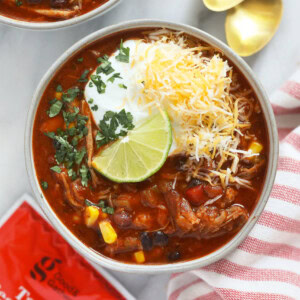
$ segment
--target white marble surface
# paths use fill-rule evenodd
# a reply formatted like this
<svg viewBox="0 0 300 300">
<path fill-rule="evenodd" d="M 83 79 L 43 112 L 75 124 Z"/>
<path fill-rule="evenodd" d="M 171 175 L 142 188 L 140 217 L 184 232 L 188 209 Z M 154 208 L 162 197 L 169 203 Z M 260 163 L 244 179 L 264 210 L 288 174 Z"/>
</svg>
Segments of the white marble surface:
<svg viewBox="0 0 300 300">
<path fill-rule="evenodd" d="M 195 26 L 204 30 L 225 41 L 224 26 L 225 13 L 213 13 L 204 8 L 201 0 L 124 0 L 118 7 L 106 14 L 86 23 L 62 30 L 44 32 L 28 31 L 0 25 L 0 142 L 0 217 L 23 192 L 31 192 L 26 172 L 24 160 L 24 129 L 27 111 L 35 88 L 41 77 L 55 60 L 59 56 L 71 45 L 83 37 L 105 26 L 125 20 L 141 18 L 153 18 L 180 22 Z M 268 46 L 259 53 L 246 59 L 269 93 L 275 89 L 289 76 L 300 62 L 300 40 L 299 36 L 300 24 L 300 1 L 292 0 L 284 0 L 285 8 L 282 23 L 276 35 Z M 165 299 L 168 275 L 157 275 L 149 276 L 125 274 L 112 272 L 138 299 Z"/>
</svg>

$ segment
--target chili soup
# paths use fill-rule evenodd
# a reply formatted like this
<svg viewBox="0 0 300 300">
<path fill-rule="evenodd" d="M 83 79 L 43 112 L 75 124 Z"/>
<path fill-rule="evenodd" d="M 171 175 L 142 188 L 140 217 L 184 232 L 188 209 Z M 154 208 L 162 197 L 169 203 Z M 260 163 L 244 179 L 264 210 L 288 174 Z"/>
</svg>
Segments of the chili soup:
<svg viewBox="0 0 300 300">
<path fill-rule="evenodd" d="M 265 119 L 259 102 L 251 86 L 237 67 L 219 50 L 196 38 L 181 32 L 159 28 L 144 29 L 120 31 L 103 38 L 85 47 L 64 63 L 51 80 L 44 92 L 36 113 L 33 130 L 33 155 L 36 174 L 45 198 L 59 218 L 85 245 L 106 256 L 122 262 L 138 264 L 163 264 L 192 260 L 210 254 L 226 244 L 240 231 L 253 211 L 261 194 L 269 161 L 269 140 Z"/>
<path fill-rule="evenodd" d="M 74 18 L 85 14 L 107 3 L 110 0 L 0 0 L 0 15 L 17 20 L 21 21 L 41 23 L 44 22 L 55 22 L 62 21 Z"/>
</svg>

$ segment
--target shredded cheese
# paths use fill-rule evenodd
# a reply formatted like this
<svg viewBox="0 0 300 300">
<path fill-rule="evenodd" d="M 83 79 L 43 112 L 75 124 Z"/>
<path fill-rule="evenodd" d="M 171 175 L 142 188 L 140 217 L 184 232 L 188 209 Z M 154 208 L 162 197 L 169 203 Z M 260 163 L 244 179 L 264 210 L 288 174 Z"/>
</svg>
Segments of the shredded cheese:
<svg viewBox="0 0 300 300">
<path fill-rule="evenodd" d="M 235 182 L 235 177 L 231 175 L 236 173 L 240 155 L 252 155 L 246 151 L 238 150 L 242 128 L 249 127 L 249 123 L 239 121 L 239 99 L 234 99 L 230 93 L 230 85 L 232 81 L 232 71 L 227 62 L 217 54 L 209 59 L 201 54 L 202 47 L 189 48 L 186 44 L 184 37 L 180 36 L 175 40 L 169 39 L 165 36 L 156 36 L 147 46 L 146 51 L 139 51 L 139 44 L 137 44 L 136 54 L 132 63 L 143 62 L 136 82 L 144 85 L 138 100 L 143 109 L 150 109 L 156 106 L 166 109 L 172 122 L 173 133 L 177 148 L 175 152 L 183 152 L 197 161 L 204 159 L 210 161 L 217 160 L 216 170 L 210 173 L 208 181 L 214 176 L 218 176 L 224 187 L 230 183 Z M 221 170 L 222 166 L 228 159 L 232 160 L 231 167 Z M 249 181 L 238 179 L 239 183 L 243 185 L 249 185 Z"/>
</svg>

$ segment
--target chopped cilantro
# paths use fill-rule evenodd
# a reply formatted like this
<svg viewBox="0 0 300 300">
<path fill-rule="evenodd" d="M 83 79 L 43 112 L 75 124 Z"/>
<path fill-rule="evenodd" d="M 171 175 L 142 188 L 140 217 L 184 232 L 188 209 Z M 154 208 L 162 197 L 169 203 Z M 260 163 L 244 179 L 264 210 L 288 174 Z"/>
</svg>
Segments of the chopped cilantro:
<svg viewBox="0 0 300 300">
<path fill-rule="evenodd" d="M 123 84 L 119 84 L 119 87 L 125 89 L 127 89 L 127 86 Z"/>
<path fill-rule="evenodd" d="M 104 62 L 102 61 L 107 61 L 109 59 L 108 55 L 103 55 L 105 56 L 99 57 L 97 58 L 97 62 L 100 63 Z"/>
<path fill-rule="evenodd" d="M 104 200 L 101 200 L 97 203 L 95 203 L 87 199 L 85 199 L 85 205 L 88 206 L 95 206 L 101 208 L 102 212 L 105 213 L 110 214 L 114 214 L 114 208 L 107 206 L 106 205 Z"/>
<path fill-rule="evenodd" d="M 75 88 L 69 88 L 67 92 L 63 93 L 62 98 L 63 101 L 69 103 L 73 101 L 78 95 L 80 93 L 80 89 L 77 87 L 73 87 Z"/>
<path fill-rule="evenodd" d="M 50 138 L 53 139 L 55 139 L 55 133 L 53 132 L 45 132 L 44 134 Z"/>
<path fill-rule="evenodd" d="M 95 101 L 93 100 L 92 98 L 88 100 L 88 103 L 91 104 Z"/>
<path fill-rule="evenodd" d="M 83 63 L 83 58 L 81 57 L 82 58 L 78 58 L 77 61 L 81 63 L 82 61 Z"/>
<path fill-rule="evenodd" d="M 102 208 L 102 211 L 103 213 L 112 214 L 110 215 L 114 214 L 114 208 L 112 207 L 104 207 L 106 208 Z"/>
<path fill-rule="evenodd" d="M 129 63 L 129 57 L 130 49 L 129 47 L 125 48 L 123 45 L 123 40 L 121 40 L 119 51 L 119 53 L 116 57 L 116 60 L 121 61 L 119 62 Z"/>
<path fill-rule="evenodd" d="M 48 183 L 46 181 L 43 181 L 42 180 L 41 185 L 43 189 L 43 190 L 47 190 L 48 186 Z"/>
<path fill-rule="evenodd" d="M 52 103 L 48 112 L 48 116 L 51 118 L 57 116 L 60 112 L 62 108 L 63 104 L 62 101 L 57 100 L 55 99 L 56 101 Z"/>
<path fill-rule="evenodd" d="M 16 6 L 19 7 L 23 4 L 23 2 L 19 0 L 15 0 Z"/>
<path fill-rule="evenodd" d="M 92 81 L 89 82 L 89 87 L 93 87 L 94 85 Z"/>
<path fill-rule="evenodd" d="M 97 59 L 98 62 L 102 64 L 97 68 L 96 72 L 97 74 L 104 73 L 106 75 L 108 75 L 115 71 L 114 70 L 111 65 L 111 62 L 108 61 L 109 57 L 106 55 L 104 55 L 104 56 Z"/>
<path fill-rule="evenodd" d="M 78 136 L 74 136 L 71 142 L 71 143 L 75 148 L 78 144 L 79 137 Z"/>
<path fill-rule="evenodd" d="M 57 85 L 56 90 L 56 92 L 63 92 L 63 89 L 61 85 L 59 85 L 61 84 Z"/>
<path fill-rule="evenodd" d="M 98 109 L 98 105 L 94 105 L 90 108 L 94 111 L 97 111 Z"/>
<path fill-rule="evenodd" d="M 98 147 L 99 147 L 117 139 L 122 136 L 126 136 L 128 131 L 129 130 L 133 130 L 134 126 L 132 122 L 133 118 L 130 112 L 126 113 L 124 109 L 118 113 L 110 111 L 107 111 L 102 119 L 99 124 L 99 128 L 102 130 L 97 133 L 95 140 Z"/>
<path fill-rule="evenodd" d="M 87 152 L 85 147 L 82 148 L 82 149 L 78 151 L 75 155 L 75 163 L 78 165 L 80 165 L 84 157 Z"/>
<path fill-rule="evenodd" d="M 88 128 L 86 127 L 84 127 L 82 131 L 83 136 L 86 136 L 88 133 Z"/>
<path fill-rule="evenodd" d="M 57 100 L 55 97 L 54 99 L 50 100 L 49 103 L 50 105 L 54 104 Z"/>
<path fill-rule="evenodd" d="M 88 81 L 87 76 L 88 75 L 90 71 L 87 69 L 85 69 L 81 75 L 79 80 L 77 81 L 80 82 L 87 82 Z"/>
<path fill-rule="evenodd" d="M 81 182 L 82 186 L 83 186 L 87 187 L 88 183 L 89 175 L 89 170 L 86 165 L 83 164 L 79 170 L 79 173 L 81 178 Z"/>
<path fill-rule="evenodd" d="M 56 135 L 52 132 L 47 132 L 49 133 L 45 133 L 45 135 L 54 140 L 54 146 L 56 151 L 55 156 L 55 158 L 58 164 L 64 163 L 67 164 L 67 167 L 70 168 L 75 160 L 75 158 L 77 151 L 74 147 L 74 146 L 69 143 L 68 139 L 67 132 L 63 132 L 60 136 L 59 133 Z"/>
<path fill-rule="evenodd" d="M 50 168 L 51 170 L 57 173 L 61 173 L 61 168 L 58 166 L 54 166 Z"/>
<path fill-rule="evenodd" d="M 75 180 L 77 177 L 76 173 L 73 169 L 69 169 L 68 172 L 68 176 L 73 180 Z"/>
<path fill-rule="evenodd" d="M 88 206 L 94 206 L 102 208 L 106 207 L 105 206 L 105 202 L 102 200 L 101 200 L 97 203 L 95 203 L 87 199 L 85 199 L 85 205 Z"/>
<path fill-rule="evenodd" d="M 96 87 L 99 94 L 101 94 L 105 93 L 106 85 L 103 80 L 102 80 L 100 75 L 91 75 L 91 80 L 93 84 L 95 84 Z"/>
<path fill-rule="evenodd" d="M 71 136 L 75 136 L 77 134 L 77 130 L 76 127 L 70 127 L 72 128 L 68 128 L 67 131 L 68 135 Z"/>
<path fill-rule="evenodd" d="M 73 112 L 69 112 L 63 111 L 63 117 L 67 127 L 69 127 L 69 124 L 75 121 L 76 117 L 77 116 L 79 112 L 79 108 L 78 107 L 74 107 L 74 111 Z"/>
<path fill-rule="evenodd" d="M 115 79 L 120 78 L 118 79 L 122 79 L 122 76 L 121 78 L 120 73 L 115 73 L 106 81 L 113 83 Z"/>
</svg>

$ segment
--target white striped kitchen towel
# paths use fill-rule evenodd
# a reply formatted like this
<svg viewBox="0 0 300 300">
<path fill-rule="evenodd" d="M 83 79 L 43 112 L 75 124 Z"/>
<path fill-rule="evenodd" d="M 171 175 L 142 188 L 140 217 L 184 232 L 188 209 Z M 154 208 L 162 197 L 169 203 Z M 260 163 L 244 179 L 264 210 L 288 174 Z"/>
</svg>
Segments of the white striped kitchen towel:
<svg viewBox="0 0 300 300">
<path fill-rule="evenodd" d="M 206 267 L 183 273 L 172 274 L 168 287 L 168 300 L 217 300 L 221 299 L 236 300 L 271 300 L 300 299 L 300 70 L 298 70 L 281 88 L 272 95 L 271 101 L 276 117 L 280 141 L 279 164 L 274 186 L 269 200 L 260 218 L 249 235 L 239 247 L 227 257 Z"/>
</svg>

